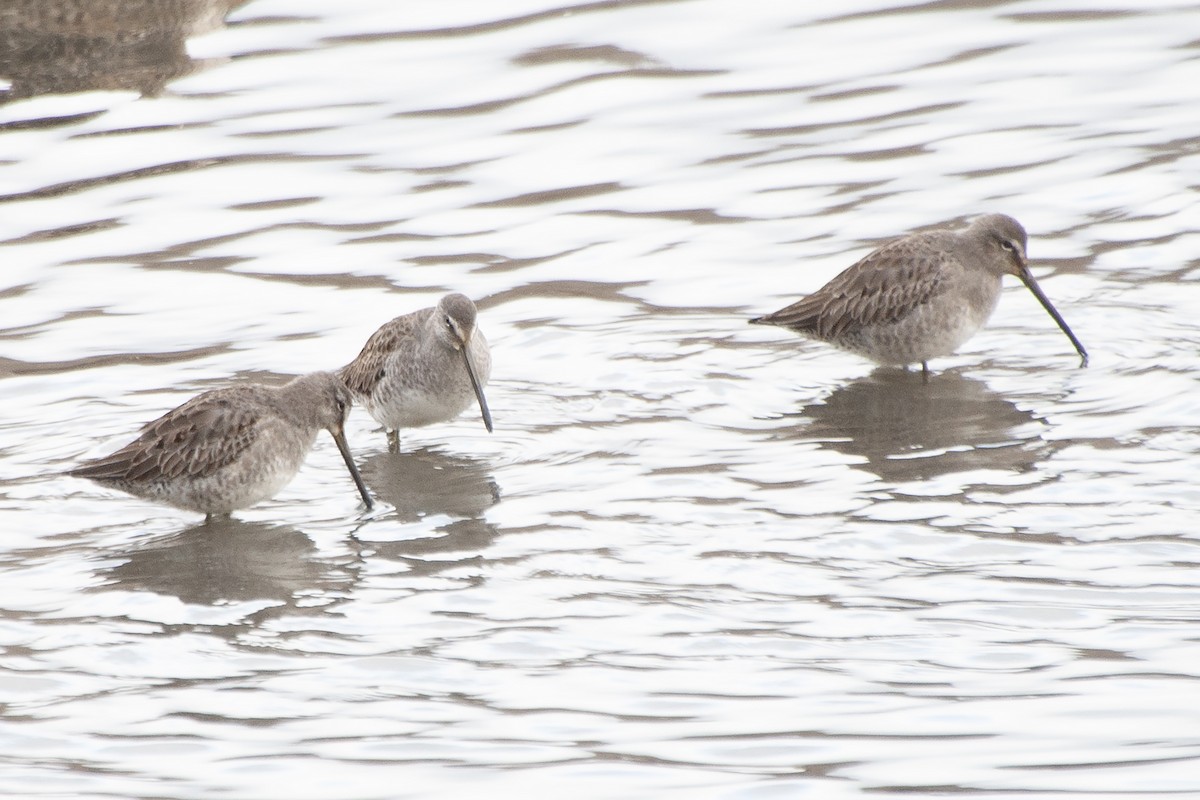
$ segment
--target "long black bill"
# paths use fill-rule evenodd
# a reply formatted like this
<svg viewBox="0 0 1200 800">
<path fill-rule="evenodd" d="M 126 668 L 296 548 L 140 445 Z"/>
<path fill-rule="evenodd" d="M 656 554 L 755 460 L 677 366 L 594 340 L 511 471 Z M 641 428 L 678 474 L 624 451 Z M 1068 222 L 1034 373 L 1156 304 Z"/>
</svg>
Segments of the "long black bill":
<svg viewBox="0 0 1200 800">
<path fill-rule="evenodd" d="M 342 429 L 330 431 L 362 498 L 367 510 L 371 510 L 373 506 L 373 501 L 354 461 Z"/>
<path fill-rule="evenodd" d="M 1070 340 L 1081 358 L 1081 367 L 1086 367 L 1088 363 L 1088 355 L 1083 345 L 1073 333 L 1065 321 L 1042 291 L 1030 272 L 1027 266 L 1021 265 L 1019 277 Z"/>
<path fill-rule="evenodd" d="M 478 402 L 486 429 L 489 433 L 493 432 L 493 423 L 489 408 L 470 353 L 469 343 L 463 345 L 460 349 L 472 386 Z"/>
</svg>

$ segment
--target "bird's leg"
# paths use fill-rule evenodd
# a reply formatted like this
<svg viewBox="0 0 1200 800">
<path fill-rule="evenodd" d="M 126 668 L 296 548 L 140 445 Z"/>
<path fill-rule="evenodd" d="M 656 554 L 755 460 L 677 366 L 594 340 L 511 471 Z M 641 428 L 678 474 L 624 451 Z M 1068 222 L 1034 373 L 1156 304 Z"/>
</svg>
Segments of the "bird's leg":
<svg viewBox="0 0 1200 800">
<path fill-rule="evenodd" d="M 399 452 L 399 437 L 398 430 L 394 429 L 388 429 L 386 433 L 388 445 L 388 452 L 394 454 Z"/>
<path fill-rule="evenodd" d="M 930 372 L 926 361 L 921 361 L 922 369 L 922 383 L 927 384 L 929 380 Z"/>
</svg>

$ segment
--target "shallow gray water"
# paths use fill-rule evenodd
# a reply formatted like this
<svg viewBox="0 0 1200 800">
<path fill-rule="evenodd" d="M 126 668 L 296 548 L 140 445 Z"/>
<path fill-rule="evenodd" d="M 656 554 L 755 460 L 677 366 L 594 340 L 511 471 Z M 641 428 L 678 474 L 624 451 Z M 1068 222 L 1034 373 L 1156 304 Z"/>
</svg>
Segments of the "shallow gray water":
<svg viewBox="0 0 1200 800">
<path fill-rule="evenodd" d="M 0 794 L 27 797 L 213 798 L 638 797 L 772 798 L 934 795 L 1178 797 L 1200 792 L 1200 489 L 1197 311 L 1200 307 L 1200 6 L 1181 2 L 799 3 L 692 0 L 547 5 L 544 1 L 158 3 L 160 13 L 28 0 L 0 5 L 0 69 L 10 85 L 0 104 L 0 520 Z M 492 436 L 474 415 L 406 434 L 398 457 L 361 410 L 347 432 L 381 508 L 365 515 L 328 435 L 278 497 L 214 525 L 55 473 L 127 441 L 140 425 L 205 388 L 343 365 L 379 324 L 455 290 L 476 298 L 493 351 Z M 1040 283 L 1093 355 L 1087 370 L 1030 294 L 1013 281 L 988 327 L 935 369 L 930 383 L 745 320 L 813 290 L 881 239 L 995 210 L 1023 221 Z"/>
</svg>

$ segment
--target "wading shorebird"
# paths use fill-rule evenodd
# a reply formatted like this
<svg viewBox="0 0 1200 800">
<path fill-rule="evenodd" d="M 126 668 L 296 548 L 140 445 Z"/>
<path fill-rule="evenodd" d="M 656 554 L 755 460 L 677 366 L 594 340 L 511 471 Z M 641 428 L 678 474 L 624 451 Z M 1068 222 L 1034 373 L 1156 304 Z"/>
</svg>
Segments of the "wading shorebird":
<svg viewBox="0 0 1200 800">
<path fill-rule="evenodd" d="M 951 354 L 981 328 L 993 312 L 1000 296 L 1002 275 L 1018 276 L 1068 337 L 1081 358 L 1081 366 L 1087 366 L 1087 352 L 1029 272 L 1026 251 L 1027 235 L 1021 224 L 1007 215 L 982 216 L 962 231 L 935 230 L 910 234 L 880 247 L 838 275 L 814 293 L 774 313 L 749 320 L 753 323 L 781 326 L 886 365 L 921 364 L 923 374 L 928 376 L 928 359 Z"/>
<path fill-rule="evenodd" d="M 435 307 L 426 308 L 392 319 L 370 336 L 359 355 L 339 372 L 354 397 L 386 430 L 389 452 L 399 452 L 399 429 L 424 426 L 453 419 L 476 400 L 488 433 L 493 431 L 492 418 L 483 391 L 491 372 L 490 350 L 484 336 L 477 326 L 476 305 L 463 294 L 451 293 L 441 298 Z"/>
<path fill-rule="evenodd" d="M 334 373 L 316 371 L 278 387 L 251 385 L 226 387 L 204 392 L 145 426 L 136 440 L 110 455 L 89 461 L 67 473 L 150 500 L 212 516 L 225 515 L 273 496 L 291 481 L 314 444 L 319 429 L 329 430 L 368 510 L 373 505 L 344 437 L 344 422 L 352 403 L 351 393 Z"/>
</svg>

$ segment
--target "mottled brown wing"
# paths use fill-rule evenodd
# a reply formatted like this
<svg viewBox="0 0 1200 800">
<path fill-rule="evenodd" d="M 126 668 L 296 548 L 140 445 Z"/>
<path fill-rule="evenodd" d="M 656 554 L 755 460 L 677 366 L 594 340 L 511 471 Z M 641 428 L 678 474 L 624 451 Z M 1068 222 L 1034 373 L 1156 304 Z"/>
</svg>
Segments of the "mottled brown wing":
<svg viewBox="0 0 1200 800">
<path fill-rule="evenodd" d="M 255 441 L 266 415 L 273 413 L 268 406 L 253 402 L 247 393 L 236 388 L 216 390 L 202 394 L 145 426 L 137 439 L 110 455 L 84 464 L 68 473 L 75 476 L 99 480 L 147 481 L 185 477 L 205 477 L 235 460 Z"/>
<path fill-rule="evenodd" d="M 339 375 L 351 391 L 357 396 L 370 395 L 378 381 L 382 370 L 390 353 L 412 337 L 415 328 L 429 310 L 423 310 L 398 317 L 384 324 L 370 336 L 357 357 L 340 371 Z"/>
<path fill-rule="evenodd" d="M 894 322 L 938 294 L 943 289 L 942 265 L 948 256 L 944 249 L 930 246 L 931 242 L 921 237 L 906 237 L 883 246 L 839 274 L 816 292 L 774 313 L 752 320 L 754 323 L 775 325 L 829 339 L 864 325 Z"/>
</svg>

